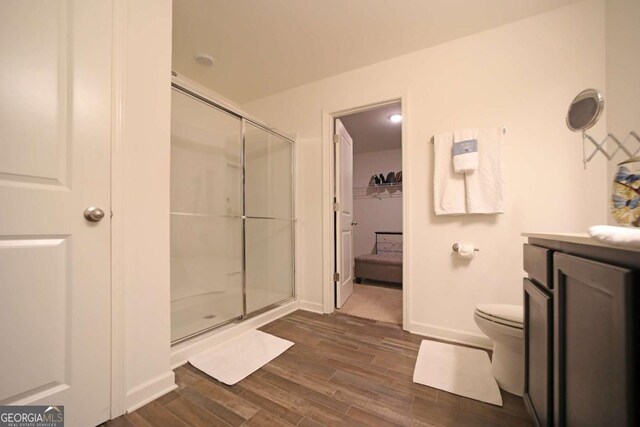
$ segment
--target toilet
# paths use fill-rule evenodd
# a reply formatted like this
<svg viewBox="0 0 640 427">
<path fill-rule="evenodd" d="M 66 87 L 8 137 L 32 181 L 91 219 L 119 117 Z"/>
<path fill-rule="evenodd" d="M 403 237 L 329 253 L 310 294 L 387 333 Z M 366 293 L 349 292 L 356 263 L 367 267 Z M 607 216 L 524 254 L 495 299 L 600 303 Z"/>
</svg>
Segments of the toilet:
<svg viewBox="0 0 640 427">
<path fill-rule="evenodd" d="M 478 304 L 474 313 L 474 319 L 479 329 L 491 339 L 493 343 L 492 372 L 500 388 L 508 392 L 519 396 L 523 396 L 524 380 L 524 341 L 523 318 L 523 307 L 518 305 L 490 304 Z"/>
</svg>

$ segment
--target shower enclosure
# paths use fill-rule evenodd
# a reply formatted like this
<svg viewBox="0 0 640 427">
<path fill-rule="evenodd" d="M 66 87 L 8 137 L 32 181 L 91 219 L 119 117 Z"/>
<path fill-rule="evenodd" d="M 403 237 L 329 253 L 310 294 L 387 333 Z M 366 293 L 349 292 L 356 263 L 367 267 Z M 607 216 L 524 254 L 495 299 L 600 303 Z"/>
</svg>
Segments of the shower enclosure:
<svg viewBox="0 0 640 427">
<path fill-rule="evenodd" d="M 176 343 L 198 334 L 270 309 L 295 297 L 294 258 L 293 141 L 174 82 L 172 86 L 171 159 L 171 342 Z"/>
</svg>

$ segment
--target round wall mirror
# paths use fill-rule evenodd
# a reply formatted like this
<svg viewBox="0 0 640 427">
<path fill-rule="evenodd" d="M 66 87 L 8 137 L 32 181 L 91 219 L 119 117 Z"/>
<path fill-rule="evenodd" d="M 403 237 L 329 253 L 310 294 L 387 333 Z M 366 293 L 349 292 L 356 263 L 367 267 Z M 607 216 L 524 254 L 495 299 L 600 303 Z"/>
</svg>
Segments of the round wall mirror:
<svg viewBox="0 0 640 427">
<path fill-rule="evenodd" d="M 596 124 L 602 113 L 604 108 L 604 99 L 598 90 L 594 89 L 586 89 L 579 93 L 572 101 L 568 110 L 566 120 L 567 125 L 571 130 L 576 132 L 580 131 L 584 131 L 590 128 Z"/>
</svg>

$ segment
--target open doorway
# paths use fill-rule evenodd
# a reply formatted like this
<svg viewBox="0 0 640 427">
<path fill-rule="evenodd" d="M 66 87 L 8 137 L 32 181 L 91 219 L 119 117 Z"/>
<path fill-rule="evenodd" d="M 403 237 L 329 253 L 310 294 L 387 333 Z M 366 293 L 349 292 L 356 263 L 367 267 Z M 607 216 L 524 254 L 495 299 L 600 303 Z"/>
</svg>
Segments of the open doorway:
<svg viewBox="0 0 640 427">
<path fill-rule="evenodd" d="M 403 217 L 402 212 L 402 110 L 400 101 L 394 101 L 355 112 L 337 116 L 334 123 L 336 148 L 334 160 L 335 180 L 334 216 L 335 272 L 335 308 L 341 313 L 383 322 L 402 324 Z"/>
</svg>

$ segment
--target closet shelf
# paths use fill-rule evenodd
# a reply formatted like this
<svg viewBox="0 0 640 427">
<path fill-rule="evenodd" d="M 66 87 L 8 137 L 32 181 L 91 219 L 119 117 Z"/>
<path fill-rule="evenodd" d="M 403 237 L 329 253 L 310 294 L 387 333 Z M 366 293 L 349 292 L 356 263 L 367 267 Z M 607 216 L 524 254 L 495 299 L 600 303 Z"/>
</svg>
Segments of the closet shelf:
<svg viewBox="0 0 640 427">
<path fill-rule="evenodd" d="M 364 187 L 353 187 L 353 199 L 367 199 L 374 198 L 378 199 L 389 198 L 402 198 L 402 182 L 398 182 L 396 183 L 390 183 L 369 185 Z"/>
<path fill-rule="evenodd" d="M 375 184 L 362 187 L 353 187 L 354 190 L 372 189 L 391 188 L 397 188 L 402 187 L 402 182 L 396 182 L 398 183 L 393 183 Z"/>
<path fill-rule="evenodd" d="M 402 186 L 402 182 L 396 182 L 394 183 L 386 183 L 369 185 L 368 188 L 372 188 L 389 187 L 400 187 Z"/>
<path fill-rule="evenodd" d="M 379 199 L 377 200 L 385 199 L 402 198 L 401 194 L 397 195 L 381 194 L 380 195 L 376 194 L 371 194 L 373 195 L 355 196 L 352 198 L 357 199 Z"/>
</svg>

